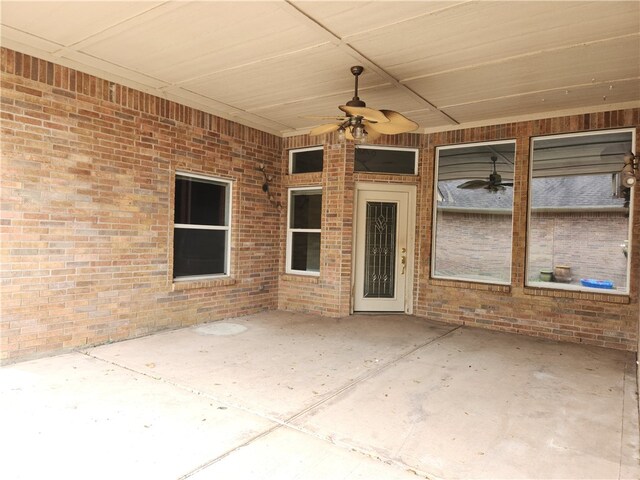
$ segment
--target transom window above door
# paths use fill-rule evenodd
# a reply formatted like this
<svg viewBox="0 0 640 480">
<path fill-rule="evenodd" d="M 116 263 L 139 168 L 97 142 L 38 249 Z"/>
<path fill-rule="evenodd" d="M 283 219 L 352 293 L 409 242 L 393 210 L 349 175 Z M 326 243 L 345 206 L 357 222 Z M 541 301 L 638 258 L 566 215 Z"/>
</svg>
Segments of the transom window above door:
<svg viewBox="0 0 640 480">
<path fill-rule="evenodd" d="M 418 171 L 418 149 L 413 148 L 393 147 L 367 145 L 365 146 L 355 146 L 354 172 L 361 172 L 408 175 L 417 175 Z"/>
</svg>

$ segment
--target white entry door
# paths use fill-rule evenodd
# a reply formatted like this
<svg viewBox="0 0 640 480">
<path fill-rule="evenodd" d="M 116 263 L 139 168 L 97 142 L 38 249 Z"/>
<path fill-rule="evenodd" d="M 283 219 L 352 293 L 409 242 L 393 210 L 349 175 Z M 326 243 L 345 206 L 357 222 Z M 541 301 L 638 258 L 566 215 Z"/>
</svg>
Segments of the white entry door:
<svg viewBox="0 0 640 480">
<path fill-rule="evenodd" d="M 402 312 L 411 313 L 412 305 L 410 300 L 413 270 L 413 256 L 415 213 L 415 186 L 377 184 L 370 186 L 359 186 L 357 191 L 353 301 L 353 310 L 357 312 Z"/>
</svg>

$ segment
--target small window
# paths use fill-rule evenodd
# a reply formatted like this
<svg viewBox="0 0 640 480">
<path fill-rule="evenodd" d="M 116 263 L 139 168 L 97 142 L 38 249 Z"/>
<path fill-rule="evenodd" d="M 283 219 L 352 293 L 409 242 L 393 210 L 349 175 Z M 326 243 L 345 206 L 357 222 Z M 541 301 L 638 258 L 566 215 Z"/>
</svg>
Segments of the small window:
<svg viewBox="0 0 640 480">
<path fill-rule="evenodd" d="M 174 245 L 174 254 L 173 275 L 175 280 L 187 280 L 213 276 L 229 275 L 230 217 L 230 182 L 198 175 L 177 173 L 175 188 Z"/>
<path fill-rule="evenodd" d="M 322 200 L 321 188 L 292 189 L 289 192 L 289 206 L 287 248 L 287 272 L 311 275 L 318 275 L 320 270 L 321 222 Z"/>
<path fill-rule="evenodd" d="M 308 148 L 292 150 L 289 151 L 290 165 L 290 173 L 294 174 L 318 172 L 322 172 L 323 168 L 323 147 L 311 147 L 313 148 Z"/>
<path fill-rule="evenodd" d="M 509 284 L 511 280 L 511 268 L 513 192 L 513 180 L 515 156 L 515 143 L 511 141 L 502 142 L 482 143 L 450 147 L 437 148 L 437 176 L 434 214 L 432 276 L 436 278 L 453 279 L 486 283 Z"/>
<path fill-rule="evenodd" d="M 383 173 L 392 174 L 417 175 L 417 168 L 418 150 L 405 148 L 391 148 L 368 146 L 356 146 L 355 151 L 355 158 L 354 171 L 359 172 Z"/>
<path fill-rule="evenodd" d="M 527 286 L 609 293 L 627 293 L 629 273 L 628 247 L 630 236 L 631 190 L 622 186 L 619 173 L 623 169 L 625 152 L 634 151 L 635 130 L 623 130 L 540 137 L 532 139 L 527 269 Z"/>
</svg>

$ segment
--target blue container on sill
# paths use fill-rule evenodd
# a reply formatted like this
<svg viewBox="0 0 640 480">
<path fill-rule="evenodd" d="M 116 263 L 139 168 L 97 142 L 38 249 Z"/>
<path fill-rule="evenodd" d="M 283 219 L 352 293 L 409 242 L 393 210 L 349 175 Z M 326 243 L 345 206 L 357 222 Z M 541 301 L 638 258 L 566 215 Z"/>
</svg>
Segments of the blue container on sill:
<svg viewBox="0 0 640 480">
<path fill-rule="evenodd" d="M 613 289 L 614 285 L 611 281 L 591 279 L 581 279 L 581 284 L 586 287 L 606 289 Z"/>
</svg>

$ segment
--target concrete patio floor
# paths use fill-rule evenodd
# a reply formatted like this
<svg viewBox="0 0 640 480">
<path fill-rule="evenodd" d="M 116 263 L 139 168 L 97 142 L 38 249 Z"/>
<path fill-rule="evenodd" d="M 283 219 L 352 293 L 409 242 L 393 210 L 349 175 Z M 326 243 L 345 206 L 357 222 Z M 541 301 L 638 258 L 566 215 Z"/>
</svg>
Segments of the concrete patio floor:
<svg viewBox="0 0 640 480">
<path fill-rule="evenodd" d="M 357 315 L 337 320 L 283 312 L 266 313 L 176 330 L 54 357 L 20 363 L 0 368 L 0 478 L 7 479 L 328 479 L 501 478 L 640 478 L 637 391 L 634 354 L 442 324 L 402 315 Z"/>
</svg>

